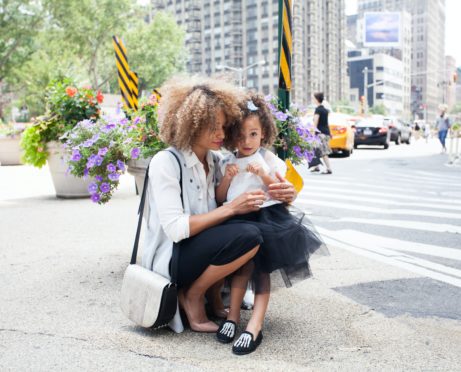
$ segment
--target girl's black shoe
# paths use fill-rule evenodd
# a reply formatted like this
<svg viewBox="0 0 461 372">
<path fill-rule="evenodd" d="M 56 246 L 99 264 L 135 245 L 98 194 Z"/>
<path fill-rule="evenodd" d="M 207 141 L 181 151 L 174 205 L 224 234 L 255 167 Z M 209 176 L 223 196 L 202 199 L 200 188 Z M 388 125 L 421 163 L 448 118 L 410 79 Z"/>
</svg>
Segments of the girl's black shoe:
<svg viewBox="0 0 461 372">
<path fill-rule="evenodd" d="M 256 348 L 261 344 L 263 337 L 261 330 L 255 340 L 254 337 L 249 331 L 244 331 L 237 340 L 234 344 L 232 350 L 234 354 L 239 355 L 245 355 L 251 353 L 256 350 Z"/>
<path fill-rule="evenodd" d="M 216 334 L 217 340 L 222 343 L 229 343 L 233 341 L 235 337 L 236 329 L 236 323 L 230 320 L 227 320 L 222 322 Z"/>
</svg>

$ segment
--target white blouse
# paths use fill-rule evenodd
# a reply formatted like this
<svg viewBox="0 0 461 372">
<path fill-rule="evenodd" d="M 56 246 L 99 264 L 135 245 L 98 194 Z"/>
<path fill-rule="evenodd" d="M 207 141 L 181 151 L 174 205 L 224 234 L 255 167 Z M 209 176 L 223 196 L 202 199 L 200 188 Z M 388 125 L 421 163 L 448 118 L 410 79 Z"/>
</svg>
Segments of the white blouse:
<svg viewBox="0 0 461 372">
<path fill-rule="evenodd" d="M 182 185 L 184 204 L 183 208 L 180 195 L 181 191 L 179 184 L 180 173 L 178 164 L 173 154 L 167 151 L 161 151 L 151 159 L 149 171 L 149 180 L 146 198 L 146 212 L 147 228 L 143 250 L 142 266 L 154 271 L 170 280 L 169 265 L 172 254 L 173 242 L 178 242 L 189 237 L 189 215 L 206 213 L 216 208 L 215 191 L 216 177 L 215 170 L 222 155 L 209 151 L 206 158 L 209 168 L 208 177 L 203 166 L 193 151 L 182 151 L 171 148 L 178 155 L 182 168 Z M 176 332 L 182 332 L 183 328 L 178 311 L 169 326 Z"/>
<path fill-rule="evenodd" d="M 226 201 L 229 202 L 245 192 L 260 189 L 266 192 L 268 189 L 260 177 L 246 170 L 250 163 L 257 163 L 262 166 L 266 173 L 275 179 L 275 173 L 278 172 L 282 175 L 285 175 L 286 171 L 286 164 L 272 152 L 264 148 L 261 148 L 250 156 L 239 158 L 232 153 L 229 154 L 219 161 L 219 165 L 218 182 L 225 173 L 225 169 L 228 164 L 236 164 L 239 170 L 238 174 L 234 176 L 228 189 Z M 269 196 L 268 198 L 261 207 L 265 207 L 282 202 L 269 199 Z"/>
</svg>

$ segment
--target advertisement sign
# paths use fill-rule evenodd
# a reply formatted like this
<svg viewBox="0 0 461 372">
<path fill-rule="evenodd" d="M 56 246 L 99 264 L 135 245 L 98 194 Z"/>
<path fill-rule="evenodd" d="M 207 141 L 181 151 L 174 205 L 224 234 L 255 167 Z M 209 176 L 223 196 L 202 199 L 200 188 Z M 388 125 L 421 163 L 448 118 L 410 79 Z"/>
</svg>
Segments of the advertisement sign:
<svg viewBox="0 0 461 372">
<path fill-rule="evenodd" d="M 401 40 L 401 17 L 399 12 L 369 12 L 364 14 L 364 47 L 399 47 Z"/>
</svg>

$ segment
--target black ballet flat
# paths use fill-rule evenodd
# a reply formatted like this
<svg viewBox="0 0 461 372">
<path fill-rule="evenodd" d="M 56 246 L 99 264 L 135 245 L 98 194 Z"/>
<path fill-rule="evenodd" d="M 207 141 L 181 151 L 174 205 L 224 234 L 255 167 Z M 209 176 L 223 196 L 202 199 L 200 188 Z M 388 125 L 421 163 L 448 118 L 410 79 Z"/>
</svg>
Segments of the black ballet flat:
<svg viewBox="0 0 461 372">
<path fill-rule="evenodd" d="M 253 334 L 247 331 L 244 331 L 237 340 L 234 344 L 232 348 L 232 352 L 237 355 L 245 355 L 254 352 L 261 343 L 263 338 L 262 332 L 261 330 L 255 340 Z"/>
<path fill-rule="evenodd" d="M 229 343 L 233 341 L 235 337 L 236 329 L 236 323 L 230 320 L 227 320 L 222 322 L 217 332 L 216 333 L 217 340 L 222 343 Z"/>
</svg>

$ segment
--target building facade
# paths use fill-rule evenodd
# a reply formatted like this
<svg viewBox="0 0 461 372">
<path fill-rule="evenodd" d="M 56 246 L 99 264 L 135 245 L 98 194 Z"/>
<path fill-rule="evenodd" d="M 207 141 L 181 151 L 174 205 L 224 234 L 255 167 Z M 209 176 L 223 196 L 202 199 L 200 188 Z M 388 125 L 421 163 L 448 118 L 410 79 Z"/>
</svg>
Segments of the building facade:
<svg viewBox="0 0 461 372">
<path fill-rule="evenodd" d="M 402 117 L 404 113 L 404 66 L 402 61 L 390 55 L 379 53 L 370 55 L 367 50 L 357 50 L 349 52 L 348 67 L 350 78 L 351 103 L 357 107 L 360 96 L 365 96 L 365 103 L 368 108 L 380 104 L 384 105 L 389 115 Z"/>
<path fill-rule="evenodd" d="M 278 0 L 152 0 L 153 10 L 166 10 L 173 13 L 178 23 L 186 29 L 186 45 L 191 53 L 187 71 L 192 73 L 213 74 L 219 73 L 226 69 L 234 72 L 237 80 L 242 82 L 246 87 L 255 89 L 265 94 L 273 94 L 277 93 L 278 75 Z M 347 96 L 348 83 L 346 65 L 345 36 L 345 11 L 344 0 L 307 0 L 293 2 L 292 22 L 293 38 L 292 79 L 292 100 L 304 104 L 310 103 L 313 91 L 324 91 L 328 100 L 337 101 Z M 266 65 L 250 66 L 264 60 Z"/>
<path fill-rule="evenodd" d="M 358 0 L 358 13 L 362 14 L 366 12 L 383 11 L 407 11 L 411 16 L 411 100 L 410 104 L 413 116 L 421 119 L 425 118 L 430 121 L 435 121 L 438 105 L 443 101 L 444 89 L 440 82 L 444 80 L 445 72 L 445 0 Z"/>
</svg>

